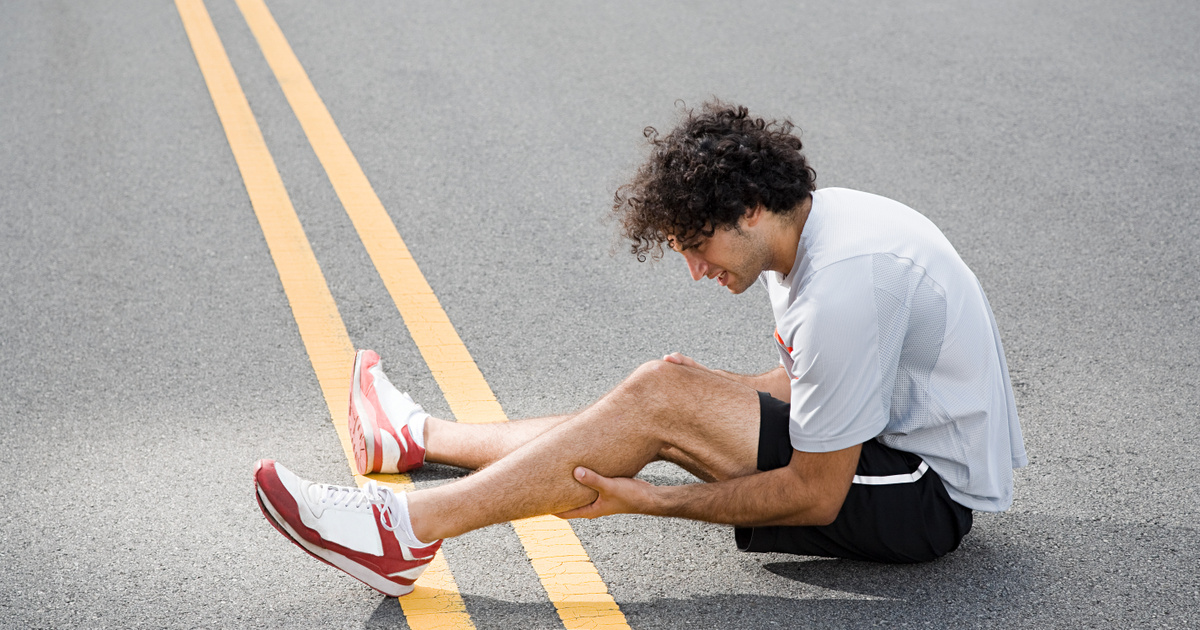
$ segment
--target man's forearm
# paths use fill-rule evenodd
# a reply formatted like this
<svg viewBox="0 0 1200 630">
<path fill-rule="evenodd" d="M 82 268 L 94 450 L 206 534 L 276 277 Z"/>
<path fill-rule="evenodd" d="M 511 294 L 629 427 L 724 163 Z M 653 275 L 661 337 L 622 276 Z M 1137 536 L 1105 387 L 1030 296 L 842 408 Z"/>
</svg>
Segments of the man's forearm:
<svg viewBox="0 0 1200 630">
<path fill-rule="evenodd" d="M 790 381 L 783 367 L 779 366 L 773 370 L 759 375 L 743 375 L 716 369 L 712 371 L 734 381 L 767 393 L 776 398 L 785 402 L 790 402 Z"/>
<path fill-rule="evenodd" d="M 655 486 L 643 480 L 628 478 L 606 478 L 581 466 L 574 470 L 575 479 L 598 493 L 592 503 L 557 514 L 563 518 L 595 518 L 611 514 L 630 513 L 675 517 L 742 526 L 785 525 L 827 525 L 836 519 L 849 489 L 861 451 L 861 444 L 838 450 L 816 453 L 793 450 L 791 460 L 785 467 L 722 481 L 681 486 Z"/>
<path fill-rule="evenodd" d="M 792 525 L 822 525 L 832 521 L 840 507 L 840 501 L 835 505 L 809 485 L 796 478 L 795 473 L 787 467 L 720 482 L 654 487 L 652 501 L 643 506 L 642 513 L 658 516 L 669 516 L 739 526 Z"/>
</svg>

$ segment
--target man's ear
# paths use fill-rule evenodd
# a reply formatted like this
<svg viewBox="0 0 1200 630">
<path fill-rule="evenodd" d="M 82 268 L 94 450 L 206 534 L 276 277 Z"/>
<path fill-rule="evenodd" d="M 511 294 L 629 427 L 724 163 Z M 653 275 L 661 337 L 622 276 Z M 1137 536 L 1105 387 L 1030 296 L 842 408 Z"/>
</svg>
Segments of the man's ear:
<svg viewBox="0 0 1200 630">
<path fill-rule="evenodd" d="M 761 204 L 758 204 L 753 207 L 746 209 L 742 218 L 745 227 L 753 227 L 760 221 L 767 211 Z"/>
</svg>

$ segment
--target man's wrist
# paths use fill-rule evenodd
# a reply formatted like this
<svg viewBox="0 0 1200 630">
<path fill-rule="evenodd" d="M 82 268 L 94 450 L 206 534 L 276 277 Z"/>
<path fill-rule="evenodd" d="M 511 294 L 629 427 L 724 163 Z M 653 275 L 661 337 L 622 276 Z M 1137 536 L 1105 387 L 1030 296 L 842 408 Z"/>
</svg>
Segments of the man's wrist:
<svg viewBox="0 0 1200 630">
<path fill-rule="evenodd" d="M 756 377 L 734 373 L 728 371 L 717 369 L 713 369 L 712 371 L 723 377 L 743 385 L 750 387 L 754 387 L 754 380 Z"/>
<path fill-rule="evenodd" d="M 651 485 L 647 492 L 645 504 L 639 507 L 638 513 L 653 516 L 675 516 L 671 506 L 674 504 L 676 491 L 679 487 L 675 486 L 657 486 Z"/>
<path fill-rule="evenodd" d="M 756 375 L 746 375 L 729 372 L 724 370 L 714 369 L 712 371 L 728 379 L 751 388 L 772 394 L 783 367 L 778 367 L 765 373 Z"/>
</svg>

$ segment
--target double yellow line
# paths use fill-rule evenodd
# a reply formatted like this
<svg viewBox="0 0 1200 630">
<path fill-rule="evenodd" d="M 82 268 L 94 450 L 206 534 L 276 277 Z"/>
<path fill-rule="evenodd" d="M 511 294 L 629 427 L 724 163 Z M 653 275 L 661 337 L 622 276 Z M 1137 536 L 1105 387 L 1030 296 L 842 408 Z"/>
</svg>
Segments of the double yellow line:
<svg viewBox="0 0 1200 630">
<path fill-rule="evenodd" d="M 494 395 L 438 301 L 283 34 L 262 0 L 238 0 L 238 5 L 411 334 L 457 419 L 469 422 L 501 422 L 507 420 Z M 176 5 L 239 168 L 352 471 L 356 469 L 346 426 L 347 384 L 354 348 L 273 160 L 210 17 L 202 0 L 176 0 Z M 628 628 L 626 621 L 568 523 L 548 516 L 513 522 L 533 566 L 566 628 Z M 448 565 L 440 553 L 421 579 L 418 589 L 400 600 L 410 628 L 474 628 Z M 406 475 L 373 476 L 401 491 L 413 488 Z M 361 485 L 367 478 L 355 475 Z"/>
</svg>

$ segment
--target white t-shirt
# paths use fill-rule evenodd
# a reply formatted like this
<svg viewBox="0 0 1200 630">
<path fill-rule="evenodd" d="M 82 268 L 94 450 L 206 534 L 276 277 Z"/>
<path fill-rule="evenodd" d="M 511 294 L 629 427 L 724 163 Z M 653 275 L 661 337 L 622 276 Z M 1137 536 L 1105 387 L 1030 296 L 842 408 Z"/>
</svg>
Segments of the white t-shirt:
<svg viewBox="0 0 1200 630">
<path fill-rule="evenodd" d="M 1012 505 L 1012 470 L 1027 463 L 1007 366 L 993 313 L 977 279 L 937 227 L 924 216 L 896 201 L 857 191 L 832 188 L 814 191 L 811 211 L 804 227 L 793 268 L 786 276 L 768 270 L 759 278 L 769 291 L 776 321 L 776 337 L 782 363 L 791 379 L 790 443 L 797 451 L 826 452 L 843 449 L 876 438 L 887 446 L 918 455 L 944 480 L 951 498 L 974 510 L 1001 511 Z"/>
</svg>

